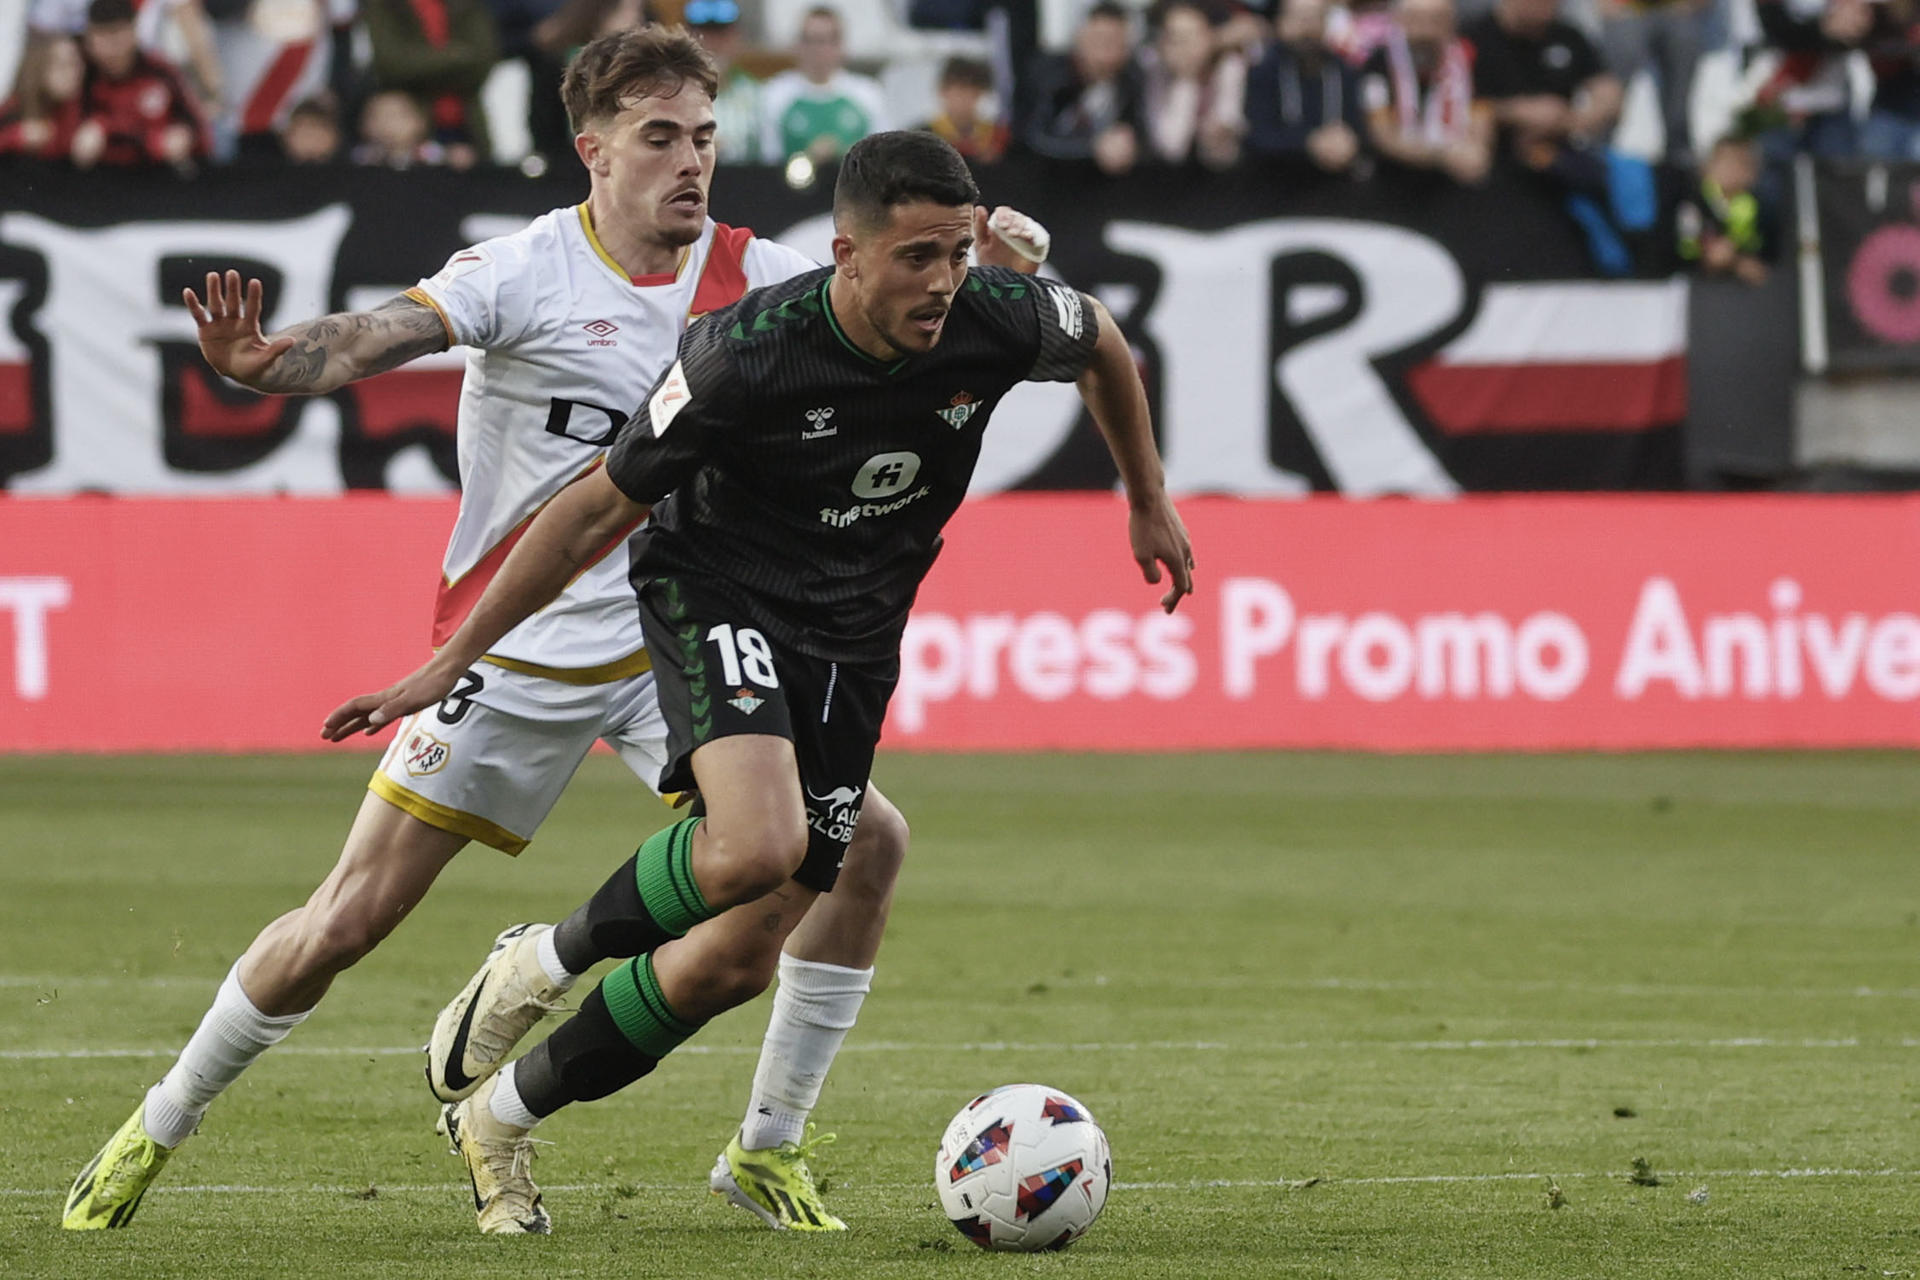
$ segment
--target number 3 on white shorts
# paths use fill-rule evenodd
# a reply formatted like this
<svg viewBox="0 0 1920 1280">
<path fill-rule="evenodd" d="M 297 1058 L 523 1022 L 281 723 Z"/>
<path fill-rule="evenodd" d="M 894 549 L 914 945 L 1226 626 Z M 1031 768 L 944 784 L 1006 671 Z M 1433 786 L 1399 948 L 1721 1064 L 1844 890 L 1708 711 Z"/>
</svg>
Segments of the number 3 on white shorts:
<svg viewBox="0 0 1920 1280">
<path fill-rule="evenodd" d="M 743 669 L 747 681 L 768 688 L 778 688 L 778 680 L 770 647 L 758 629 L 738 628 L 722 623 L 712 627 L 705 637 L 716 645 L 721 660 L 724 684 L 737 685 L 743 683 Z"/>
</svg>

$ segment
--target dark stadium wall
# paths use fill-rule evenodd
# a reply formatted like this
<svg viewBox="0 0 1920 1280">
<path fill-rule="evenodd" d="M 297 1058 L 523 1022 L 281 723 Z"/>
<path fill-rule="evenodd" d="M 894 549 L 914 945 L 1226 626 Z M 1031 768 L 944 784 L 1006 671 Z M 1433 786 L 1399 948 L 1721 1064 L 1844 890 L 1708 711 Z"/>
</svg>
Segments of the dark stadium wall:
<svg viewBox="0 0 1920 1280">
<path fill-rule="evenodd" d="M 1686 281 L 1594 279 L 1583 240 L 1554 198 L 1517 177 L 1473 189 L 1383 176 L 1363 185 L 1263 171 L 1115 181 L 1010 163 L 983 175 L 989 200 L 1027 208 L 1053 227 L 1052 272 L 1103 297 L 1133 339 L 1148 380 L 1172 482 L 1182 492 L 1446 495 L 1485 490 L 1671 489 L 1682 485 L 1688 350 Z M 0 480 L 16 492 L 154 494 L 445 490 L 454 478 L 453 421 L 461 358 L 451 353 L 311 401 L 267 401 L 213 379 L 200 363 L 179 288 L 228 265 L 264 278 L 273 323 L 377 302 L 435 270 L 455 249 L 582 196 L 581 183 L 497 173 L 348 171 L 210 172 L 192 183 L 118 176 L 19 173 L 0 225 Z M 1105 490 L 1115 478 L 1070 389 L 1031 386 L 1010 400 L 995 423 L 978 490 Z M 823 254 L 829 181 L 796 193 L 774 171 L 733 169 L 718 175 L 713 208 L 721 218 Z"/>
</svg>

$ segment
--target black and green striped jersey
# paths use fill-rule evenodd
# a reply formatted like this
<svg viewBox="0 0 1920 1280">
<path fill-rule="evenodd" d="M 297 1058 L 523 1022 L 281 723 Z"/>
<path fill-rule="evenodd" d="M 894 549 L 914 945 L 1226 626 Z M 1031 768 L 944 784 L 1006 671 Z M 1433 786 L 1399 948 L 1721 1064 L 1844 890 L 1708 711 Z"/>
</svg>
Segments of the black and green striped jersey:
<svg viewBox="0 0 1920 1280">
<path fill-rule="evenodd" d="M 867 661 L 894 657 L 909 608 L 940 547 L 940 531 L 965 495 L 992 411 L 1009 389 L 1025 380 L 1074 381 L 1086 368 L 1099 332 L 1091 300 L 1067 286 L 996 268 L 974 268 L 954 302 L 934 349 L 896 362 L 881 362 L 852 346 L 827 301 L 831 267 L 753 292 L 687 330 L 676 362 L 621 432 L 607 460 L 609 476 L 628 497 L 654 506 L 652 521 L 637 537 L 632 561 L 635 585 L 665 575 L 697 575 L 728 591 L 771 635 L 802 652 L 830 660 Z"/>
</svg>

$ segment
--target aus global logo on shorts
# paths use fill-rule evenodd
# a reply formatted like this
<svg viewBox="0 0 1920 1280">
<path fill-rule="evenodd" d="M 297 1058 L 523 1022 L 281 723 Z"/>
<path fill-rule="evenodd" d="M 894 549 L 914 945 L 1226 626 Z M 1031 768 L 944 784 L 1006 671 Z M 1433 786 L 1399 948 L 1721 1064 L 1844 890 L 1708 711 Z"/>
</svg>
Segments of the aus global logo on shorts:
<svg viewBox="0 0 1920 1280">
<path fill-rule="evenodd" d="M 815 794 L 808 788 L 808 820 L 811 828 L 829 839 L 845 843 L 851 840 L 861 814 L 863 789 L 845 785 L 834 788 L 824 795 Z"/>
</svg>

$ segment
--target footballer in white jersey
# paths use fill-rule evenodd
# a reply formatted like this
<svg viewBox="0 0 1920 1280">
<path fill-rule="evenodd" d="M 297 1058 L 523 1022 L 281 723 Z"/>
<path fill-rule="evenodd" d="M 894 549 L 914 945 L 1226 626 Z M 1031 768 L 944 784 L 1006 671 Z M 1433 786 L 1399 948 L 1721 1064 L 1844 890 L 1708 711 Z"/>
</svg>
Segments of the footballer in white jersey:
<svg viewBox="0 0 1920 1280">
<path fill-rule="evenodd" d="M 405 295 L 434 309 L 445 326 L 448 345 L 468 348 L 457 433 L 462 495 L 434 611 L 433 642 L 437 647 L 459 626 L 534 515 L 559 490 L 591 468 L 673 358 L 686 323 L 755 289 L 814 268 L 811 258 L 709 219 L 669 272 L 633 277 L 602 246 L 585 203 L 547 213 L 520 231 L 464 249 Z M 550 604 L 511 632 L 463 682 L 459 696 L 400 727 L 370 786 L 377 795 L 424 821 L 512 853 L 524 849 L 596 739 L 605 739 L 644 783 L 655 788 L 665 761 L 663 736 L 629 576 L 626 530 Z"/>
<path fill-rule="evenodd" d="M 600 246 L 586 204 L 549 212 L 519 232 L 461 250 L 437 273 L 407 292 L 440 313 L 451 345 L 469 348 L 458 414 L 458 447 L 462 500 L 447 552 L 433 629 L 436 646 L 452 634 L 540 505 L 594 462 L 671 362 L 687 321 L 736 301 L 746 290 L 785 280 L 817 265 L 800 252 L 710 220 L 671 273 L 631 278 Z M 584 673 L 612 672 L 629 665 L 642 646 L 624 538 L 552 603 L 505 638 L 488 659 L 581 683 Z"/>
</svg>

